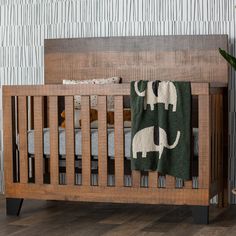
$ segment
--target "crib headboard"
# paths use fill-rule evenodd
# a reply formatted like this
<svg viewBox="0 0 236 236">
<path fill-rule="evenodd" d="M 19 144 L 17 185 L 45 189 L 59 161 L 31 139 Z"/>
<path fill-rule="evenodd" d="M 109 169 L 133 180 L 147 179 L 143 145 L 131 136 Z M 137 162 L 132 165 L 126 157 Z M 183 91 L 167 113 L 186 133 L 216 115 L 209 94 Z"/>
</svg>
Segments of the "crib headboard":
<svg viewBox="0 0 236 236">
<path fill-rule="evenodd" d="M 227 50 L 228 44 L 228 40 L 227 35 L 202 35 L 200 36 L 156 36 L 134 37 L 87 38 L 67 39 L 49 39 L 45 40 L 45 84 L 55 84 L 62 83 L 62 79 L 74 79 L 78 80 L 116 76 L 122 77 L 122 82 L 128 82 L 132 80 L 146 79 L 149 80 L 170 80 L 219 83 L 227 87 L 228 79 L 228 65 L 218 52 L 219 47 Z"/>
</svg>

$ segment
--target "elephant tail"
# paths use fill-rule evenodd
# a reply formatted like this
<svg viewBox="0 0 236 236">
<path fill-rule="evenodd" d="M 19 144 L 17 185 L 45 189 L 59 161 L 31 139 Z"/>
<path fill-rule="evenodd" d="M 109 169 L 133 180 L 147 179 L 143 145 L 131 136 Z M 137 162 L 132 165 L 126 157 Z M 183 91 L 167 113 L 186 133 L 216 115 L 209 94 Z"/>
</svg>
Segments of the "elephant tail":
<svg viewBox="0 0 236 236">
<path fill-rule="evenodd" d="M 135 91 L 136 92 L 138 96 L 143 97 L 145 96 L 145 91 L 141 92 L 139 91 L 138 86 L 138 81 L 135 81 L 134 85 Z"/>
<path fill-rule="evenodd" d="M 167 148 L 172 149 L 174 149 L 177 145 L 179 141 L 180 137 L 180 131 L 177 131 L 177 135 L 175 141 L 172 145 L 167 145 Z"/>
</svg>

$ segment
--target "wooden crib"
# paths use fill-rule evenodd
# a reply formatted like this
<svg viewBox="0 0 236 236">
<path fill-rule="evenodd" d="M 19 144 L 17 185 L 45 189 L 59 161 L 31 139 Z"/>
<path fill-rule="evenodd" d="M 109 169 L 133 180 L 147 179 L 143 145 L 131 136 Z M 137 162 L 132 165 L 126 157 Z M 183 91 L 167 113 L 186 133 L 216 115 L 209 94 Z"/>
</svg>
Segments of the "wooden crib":
<svg viewBox="0 0 236 236">
<path fill-rule="evenodd" d="M 218 194 L 218 205 L 222 206 L 227 204 L 227 160 L 228 156 L 227 105 L 228 67 L 217 51 L 219 47 L 227 49 L 228 41 L 226 35 L 212 35 L 210 36 L 188 36 L 130 37 L 68 39 L 57 39 L 45 40 L 45 85 L 3 86 L 4 150 L 5 190 L 7 205 L 7 215 L 19 214 L 23 199 L 33 199 L 131 203 L 187 205 L 192 206 L 195 223 L 208 223 L 210 198 Z M 156 172 L 147 172 L 131 171 L 129 161 L 124 158 L 124 140 L 123 103 L 130 92 L 130 81 L 139 79 L 191 81 L 193 107 L 192 126 L 198 128 L 199 143 L 198 160 L 192 158 L 192 173 L 195 180 L 187 181 L 178 180 L 182 183 L 177 185 L 177 180 L 172 176 L 163 176 Z M 98 95 L 98 158 L 96 171 L 92 170 L 90 124 L 90 95 Z M 82 166 L 78 168 L 75 156 L 74 123 L 74 95 L 81 95 L 82 101 L 81 107 L 82 133 Z M 115 103 L 114 146 L 114 160 L 108 159 L 107 128 L 107 114 L 106 98 L 110 95 L 114 96 Z M 114 85 L 62 85 L 62 79 L 74 79 L 79 80 L 108 77 L 117 76 L 122 77 L 122 83 Z M 64 108 L 66 116 L 66 156 L 64 168 L 60 164 L 58 129 L 60 122 L 60 113 Z M 43 127 L 50 127 L 50 158 L 45 157 L 43 149 Z M 29 157 L 28 150 L 28 129 L 34 129 L 34 140 L 35 152 L 34 157 Z M 94 172 L 99 180 L 94 185 L 92 179 Z M 113 184 L 108 184 L 108 178 L 111 174 L 114 178 Z M 130 176 L 131 180 L 129 185 L 125 184 L 125 176 Z M 75 181 L 77 173 L 81 175 L 81 180 L 79 184 Z M 64 173 L 66 180 L 61 184 L 60 173 Z M 147 180 L 146 184 L 141 184 L 142 177 Z M 164 180 L 164 184 L 160 185 L 160 179 Z"/>
</svg>

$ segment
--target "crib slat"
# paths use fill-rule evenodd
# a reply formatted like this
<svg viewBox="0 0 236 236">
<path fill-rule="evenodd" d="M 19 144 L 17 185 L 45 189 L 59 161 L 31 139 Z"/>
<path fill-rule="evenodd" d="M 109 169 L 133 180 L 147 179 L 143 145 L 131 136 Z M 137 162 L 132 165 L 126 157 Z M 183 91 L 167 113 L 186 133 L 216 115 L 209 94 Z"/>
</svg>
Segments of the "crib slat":
<svg viewBox="0 0 236 236">
<path fill-rule="evenodd" d="M 58 184 L 59 178 L 59 166 L 58 145 L 58 97 L 54 96 L 50 96 L 52 97 L 49 97 L 49 118 L 50 138 L 50 183 L 54 185 L 54 184 Z"/>
<path fill-rule="evenodd" d="M 3 138 L 4 144 L 4 166 L 5 182 L 6 188 L 8 184 L 13 183 L 13 151 L 12 153 L 13 147 L 13 131 L 12 108 L 12 98 L 9 96 L 5 96 L 3 102 L 3 109 L 4 113 L 3 120 L 3 124 L 4 140 Z"/>
<path fill-rule="evenodd" d="M 210 128 L 211 130 L 210 121 L 210 96 L 208 95 L 200 95 L 199 98 L 199 188 L 209 188 L 210 184 L 210 158 L 211 154 L 210 145 Z"/>
<path fill-rule="evenodd" d="M 81 111 L 82 139 L 82 185 L 87 186 L 91 184 L 91 150 L 90 123 L 90 97 L 88 96 L 81 96 Z"/>
<path fill-rule="evenodd" d="M 114 115 L 115 125 L 115 135 L 114 139 L 115 145 L 115 184 L 117 186 L 124 186 L 124 136 L 123 113 L 123 96 L 115 96 L 115 111 Z"/>
<path fill-rule="evenodd" d="M 184 181 L 184 188 L 191 189 L 192 189 L 193 184 L 192 181 L 192 180 L 187 180 L 189 181 Z"/>
<path fill-rule="evenodd" d="M 74 185 L 75 183 L 75 164 L 74 137 L 74 100 L 73 96 L 66 96 L 65 99 L 65 121 L 66 141 L 66 184 L 69 185 Z"/>
<path fill-rule="evenodd" d="M 158 178 L 158 172 L 154 171 L 149 171 L 148 182 L 148 186 L 150 187 L 157 188 Z"/>
<path fill-rule="evenodd" d="M 166 188 L 170 188 L 173 189 L 177 186 L 176 185 L 175 177 L 168 175 L 167 174 L 165 179 L 166 187 Z"/>
<path fill-rule="evenodd" d="M 140 179 L 141 175 L 140 171 L 133 170 L 132 173 L 132 187 L 136 187 L 139 188 L 140 186 Z"/>
<path fill-rule="evenodd" d="M 27 100 L 26 96 L 19 96 L 18 103 L 18 116 L 19 122 L 18 120 L 19 132 L 19 145 L 20 163 L 20 182 L 23 183 L 28 183 L 28 146 L 27 127 Z"/>
<path fill-rule="evenodd" d="M 107 142 L 107 115 L 106 100 L 106 96 L 99 96 L 98 99 L 98 161 L 99 185 L 102 186 L 107 186 L 107 154 L 108 156 L 107 149 L 108 149 Z"/>
<path fill-rule="evenodd" d="M 34 141 L 35 161 L 35 183 L 39 184 L 43 184 L 43 97 L 35 96 L 34 99 Z"/>
</svg>

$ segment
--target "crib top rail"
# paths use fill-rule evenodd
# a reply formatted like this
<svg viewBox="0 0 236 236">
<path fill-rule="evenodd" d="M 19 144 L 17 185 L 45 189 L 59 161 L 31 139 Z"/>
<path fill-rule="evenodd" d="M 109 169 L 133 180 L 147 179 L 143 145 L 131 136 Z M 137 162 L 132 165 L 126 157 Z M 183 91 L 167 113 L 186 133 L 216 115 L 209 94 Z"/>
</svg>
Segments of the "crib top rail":
<svg viewBox="0 0 236 236">
<path fill-rule="evenodd" d="M 81 85 L 15 85 L 11 86 L 7 85 L 3 86 L 3 96 L 61 96 L 84 95 L 98 95 L 105 96 L 114 95 L 112 96 L 130 95 L 130 84 L 120 84 L 98 85 L 83 84 Z M 191 83 L 191 87 L 192 95 L 201 95 L 213 93 L 221 93 L 223 88 L 217 87 L 211 88 L 209 83 Z"/>
</svg>

